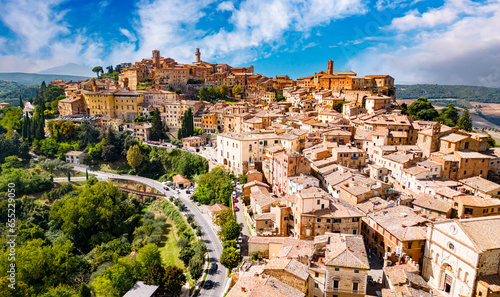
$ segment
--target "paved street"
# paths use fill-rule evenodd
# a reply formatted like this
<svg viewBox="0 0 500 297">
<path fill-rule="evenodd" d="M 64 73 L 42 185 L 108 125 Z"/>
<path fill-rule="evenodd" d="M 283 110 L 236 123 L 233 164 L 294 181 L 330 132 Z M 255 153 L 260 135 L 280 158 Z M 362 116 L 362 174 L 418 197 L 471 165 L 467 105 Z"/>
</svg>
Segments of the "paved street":
<svg viewBox="0 0 500 297">
<path fill-rule="evenodd" d="M 203 238 L 207 246 L 210 261 L 218 263 L 218 270 L 216 273 L 207 275 L 207 280 L 212 280 L 214 286 L 209 290 L 202 289 L 199 296 L 223 296 L 226 285 L 228 280 L 226 268 L 219 263 L 219 258 L 222 253 L 222 246 L 217 237 L 216 233 L 212 230 L 210 221 L 206 215 L 202 214 L 194 204 L 193 205 L 184 190 L 178 195 L 185 205 L 187 209 L 186 212 L 192 214 L 196 222 L 200 227 L 203 233 Z M 89 170 L 89 173 L 95 174 L 97 178 L 116 178 L 135 181 L 151 186 L 164 193 L 168 196 L 172 196 L 177 193 L 170 190 L 165 190 L 162 184 L 154 180 L 137 176 L 111 174 L 109 173 L 94 171 Z M 74 169 L 80 171 L 84 171 L 87 169 L 82 166 L 74 166 Z"/>
<path fill-rule="evenodd" d="M 236 189 L 238 202 L 235 204 L 239 209 L 240 210 L 236 212 L 236 217 L 237 221 L 241 228 L 242 244 L 241 242 L 240 248 L 240 252 L 241 256 L 248 256 L 248 240 L 250 236 L 249 232 L 244 216 L 244 209 L 243 198 L 242 185 L 240 185 L 236 187 Z"/>
</svg>

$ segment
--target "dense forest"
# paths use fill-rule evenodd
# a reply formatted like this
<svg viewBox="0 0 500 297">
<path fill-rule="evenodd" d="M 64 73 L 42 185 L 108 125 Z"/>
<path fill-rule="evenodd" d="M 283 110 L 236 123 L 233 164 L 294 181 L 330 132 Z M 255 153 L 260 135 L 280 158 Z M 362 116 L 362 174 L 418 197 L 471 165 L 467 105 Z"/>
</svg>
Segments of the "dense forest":
<svg viewBox="0 0 500 297">
<path fill-rule="evenodd" d="M 19 106 L 19 98 L 23 98 L 24 101 L 28 100 L 36 97 L 36 92 L 40 89 L 39 85 L 24 86 L 16 83 L 8 82 L 4 81 L 0 81 L 0 102 L 6 102 L 10 104 L 15 106 Z"/>
<path fill-rule="evenodd" d="M 487 103 L 500 103 L 500 89 L 494 88 L 475 86 L 434 85 L 428 84 L 419 84 L 417 85 L 396 85 L 397 92 L 395 96 L 399 99 L 416 99 L 420 97 L 426 97 L 429 99 L 463 99 L 467 101 L 473 101 Z"/>
</svg>

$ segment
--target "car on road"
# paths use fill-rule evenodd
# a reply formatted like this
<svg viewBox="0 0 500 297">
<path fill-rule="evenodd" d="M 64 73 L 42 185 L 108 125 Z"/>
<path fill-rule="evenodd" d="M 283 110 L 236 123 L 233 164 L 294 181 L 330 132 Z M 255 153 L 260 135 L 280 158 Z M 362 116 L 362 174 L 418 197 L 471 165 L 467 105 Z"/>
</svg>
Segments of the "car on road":
<svg viewBox="0 0 500 297">
<path fill-rule="evenodd" d="M 239 211 L 239 208 L 236 206 L 234 206 L 234 210 L 235 212 Z"/>
<path fill-rule="evenodd" d="M 233 190 L 232 195 L 233 198 L 236 197 L 236 191 L 234 191 Z"/>
<path fill-rule="evenodd" d="M 218 265 L 214 262 L 213 261 L 210 265 L 210 271 L 214 272 L 217 271 L 218 267 Z"/>
<path fill-rule="evenodd" d="M 210 280 L 206 280 L 203 287 L 205 288 L 203 289 L 211 289 L 213 285 L 213 282 Z"/>
<path fill-rule="evenodd" d="M 233 202 L 236 203 L 238 202 L 237 198 L 233 198 Z"/>
<path fill-rule="evenodd" d="M 242 242 L 242 236 L 240 235 L 237 240 L 238 242 Z"/>
<path fill-rule="evenodd" d="M 200 206 L 200 203 L 197 201 L 195 201 L 196 206 Z"/>
</svg>

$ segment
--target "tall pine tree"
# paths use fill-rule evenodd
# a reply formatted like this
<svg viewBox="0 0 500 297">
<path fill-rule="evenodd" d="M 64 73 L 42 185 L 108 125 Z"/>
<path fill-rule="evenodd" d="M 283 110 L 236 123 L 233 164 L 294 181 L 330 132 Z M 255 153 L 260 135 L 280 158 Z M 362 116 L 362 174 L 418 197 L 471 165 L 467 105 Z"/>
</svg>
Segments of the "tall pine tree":
<svg viewBox="0 0 500 297">
<path fill-rule="evenodd" d="M 178 139 L 180 139 L 194 135 L 194 123 L 193 116 L 191 108 L 189 108 L 184 114 L 182 120 L 182 125 L 178 132 Z"/>
<path fill-rule="evenodd" d="M 472 124 L 472 120 L 470 116 L 469 111 L 468 109 L 464 109 L 464 110 L 461 117 L 460 118 L 457 123 L 458 127 L 461 129 L 471 132 L 473 131 Z"/>
<path fill-rule="evenodd" d="M 163 136 L 163 126 L 161 120 L 160 113 L 158 109 L 157 109 L 152 112 L 151 130 L 150 137 L 151 139 L 156 141 L 160 140 Z"/>
</svg>

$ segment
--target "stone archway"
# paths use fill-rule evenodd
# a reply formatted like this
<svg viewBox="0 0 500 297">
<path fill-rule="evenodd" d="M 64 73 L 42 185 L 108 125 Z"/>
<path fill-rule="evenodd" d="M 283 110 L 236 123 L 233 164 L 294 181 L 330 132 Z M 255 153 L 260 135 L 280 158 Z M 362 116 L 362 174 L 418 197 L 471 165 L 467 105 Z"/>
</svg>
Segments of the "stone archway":
<svg viewBox="0 0 500 297">
<path fill-rule="evenodd" d="M 445 263 L 441 266 L 440 275 L 440 289 L 446 293 L 450 294 L 452 290 L 454 279 L 454 272 L 452 266 L 446 263 Z"/>
</svg>

